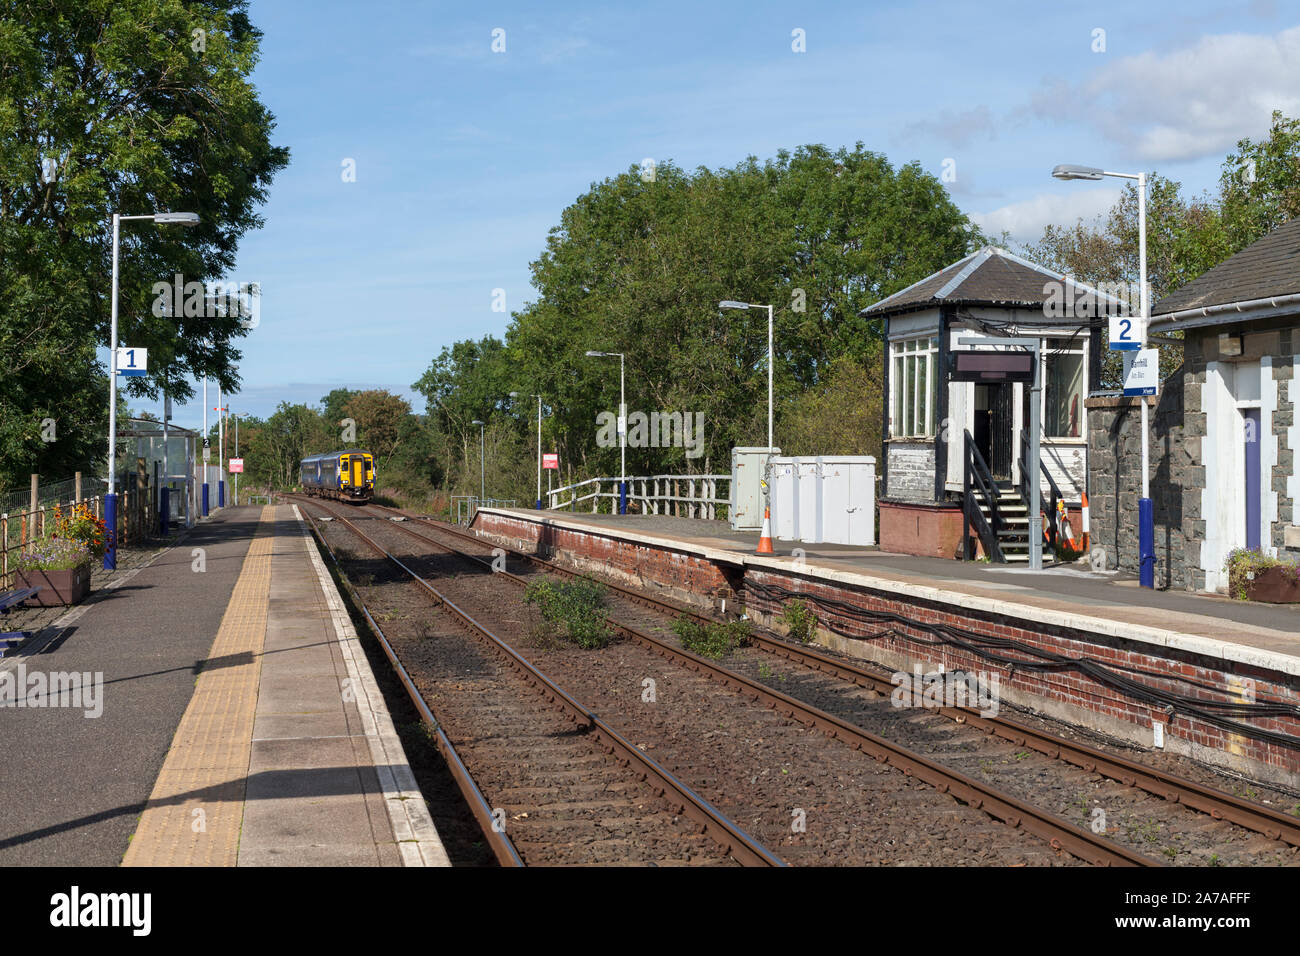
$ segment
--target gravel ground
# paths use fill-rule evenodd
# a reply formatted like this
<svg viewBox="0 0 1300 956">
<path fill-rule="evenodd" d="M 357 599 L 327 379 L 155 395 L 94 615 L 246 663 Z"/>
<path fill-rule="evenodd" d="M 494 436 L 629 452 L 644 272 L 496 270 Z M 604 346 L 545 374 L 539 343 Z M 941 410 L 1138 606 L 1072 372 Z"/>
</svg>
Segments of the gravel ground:
<svg viewBox="0 0 1300 956">
<path fill-rule="evenodd" d="M 1078 863 L 1072 857 L 1056 853 L 1036 837 L 1013 829 L 837 741 L 668 662 L 653 652 L 629 643 L 616 643 L 596 652 L 556 646 L 538 635 L 539 620 L 522 604 L 520 588 L 505 579 L 486 574 L 459 558 L 435 554 L 385 521 L 357 517 L 365 531 L 429 579 L 454 602 L 508 641 L 528 644 L 528 657 L 558 682 L 790 863 L 821 865 L 1042 865 Z M 643 694 L 647 677 L 655 681 L 653 702 Z"/>
</svg>

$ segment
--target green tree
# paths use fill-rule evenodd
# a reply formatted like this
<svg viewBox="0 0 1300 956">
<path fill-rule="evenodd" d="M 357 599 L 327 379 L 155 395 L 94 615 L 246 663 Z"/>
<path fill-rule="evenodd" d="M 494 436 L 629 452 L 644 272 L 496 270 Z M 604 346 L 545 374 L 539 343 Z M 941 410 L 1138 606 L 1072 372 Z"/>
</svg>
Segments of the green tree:
<svg viewBox="0 0 1300 956">
<path fill-rule="evenodd" d="M 720 311 L 718 301 L 731 299 L 775 305 L 775 379 L 781 416 L 796 395 L 821 383 L 834 358 L 848 353 L 865 365 L 879 360 L 880 326 L 857 317 L 860 309 L 959 258 L 979 242 L 979 236 L 935 179 L 913 164 L 897 169 L 859 144 L 850 150 L 808 145 L 761 164 L 753 157 L 731 169 L 686 171 L 662 162 L 649 182 L 636 169 L 596 184 L 563 212 L 532 272 L 539 298 L 514 315 L 506 337 L 506 375 L 492 379 L 493 392 L 542 393 L 549 409 L 543 443 L 559 451 L 564 468 L 612 475 L 618 468 L 619 449 L 596 447 L 596 415 L 617 410 L 619 391 L 617 360 L 586 358 L 586 350 L 626 353 L 626 397 L 630 410 L 688 412 L 704 416 L 703 456 L 688 457 L 684 448 L 628 448 L 628 469 L 633 473 L 715 469 L 724 465 L 733 444 L 762 444 L 766 435 L 767 311 Z M 460 367 L 445 356 L 434 365 L 442 403 L 458 390 Z M 475 416 L 491 410 L 491 402 L 475 397 Z M 520 429 L 526 428 L 527 408 L 516 411 Z"/>
<path fill-rule="evenodd" d="M 87 468 L 106 446 L 106 372 L 96 359 L 95 346 L 109 343 L 110 216 L 182 209 L 199 213 L 202 223 L 193 229 L 138 223 L 123 224 L 119 290 L 119 341 L 150 349 L 150 376 L 130 381 L 131 395 L 156 397 L 162 383 L 178 401 L 191 397 L 190 377 L 209 373 L 231 391 L 238 385 L 236 341 L 248 332 L 237 315 L 154 314 L 154 285 L 180 273 L 188 281 L 217 280 L 232 270 L 240 237 L 262 223 L 256 212 L 275 172 L 287 165 L 288 152 L 270 143 L 273 120 L 247 79 L 257 60 L 261 34 L 249 22 L 245 0 L 47 0 L 37 3 L 2 0 L 0 7 L 0 357 L 0 484 L 35 468 L 49 473 Z M 41 442 L 35 424 L 49 416 L 60 424 L 56 443 Z"/>
</svg>

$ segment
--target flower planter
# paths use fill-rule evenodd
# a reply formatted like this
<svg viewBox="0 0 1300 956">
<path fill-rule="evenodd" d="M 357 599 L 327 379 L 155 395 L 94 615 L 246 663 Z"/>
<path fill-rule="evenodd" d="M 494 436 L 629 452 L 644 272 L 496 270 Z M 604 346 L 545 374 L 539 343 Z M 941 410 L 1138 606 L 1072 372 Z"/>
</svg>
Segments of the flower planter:
<svg viewBox="0 0 1300 956">
<path fill-rule="evenodd" d="M 1243 589 L 1247 600 L 1269 603 L 1300 603 L 1300 583 L 1294 570 L 1286 567 L 1269 567 L 1254 572 L 1253 578 L 1238 579 L 1236 575 L 1246 572 L 1236 572 L 1231 575 L 1230 586 L 1230 593 L 1239 595 Z"/>
<path fill-rule="evenodd" d="M 37 606 L 55 606 L 76 604 L 85 598 L 90 591 L 91 577 L 91 567 L 88 562 L 71 569 L 61 570 L 21 570 L 15 572 L 19 587 L 37 587 L 41 589 L 35 596 L 28 599 L 26 604 Z"/>
</svg>

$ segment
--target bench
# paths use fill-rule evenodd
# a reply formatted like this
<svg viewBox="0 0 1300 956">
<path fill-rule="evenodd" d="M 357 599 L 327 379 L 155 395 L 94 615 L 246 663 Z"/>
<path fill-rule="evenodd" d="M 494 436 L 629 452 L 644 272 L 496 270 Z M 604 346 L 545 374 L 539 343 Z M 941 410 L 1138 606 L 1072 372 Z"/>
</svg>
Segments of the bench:
<svg viewBox="0 0 1300 956">
<path fill-rule="evenodd" d="M 40 591 L 40 587 L 14 589 L 0 593 L 0 615 L 6 615 L 12 608 L 20 605 Z M 0 657 L 4 656 L 23 642 L 26 638 L 25 632 L 19 631 L 0 632 Z"/>
</svg>

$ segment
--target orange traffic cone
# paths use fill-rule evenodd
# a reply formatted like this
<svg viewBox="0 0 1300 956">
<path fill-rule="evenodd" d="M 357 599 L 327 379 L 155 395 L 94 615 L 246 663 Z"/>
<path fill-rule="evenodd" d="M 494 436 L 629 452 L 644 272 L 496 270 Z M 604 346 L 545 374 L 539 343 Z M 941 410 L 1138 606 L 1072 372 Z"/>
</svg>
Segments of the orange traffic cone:
<svg viewBox="0 0 1300 956">
<path fill-rule="evenodd" d="M 759 554 L 774 554 L 774 550 L 771 536 L 770 519 L 770 506 L 766 507 L 760 537 L 756 553 Z"/>
</svg>

